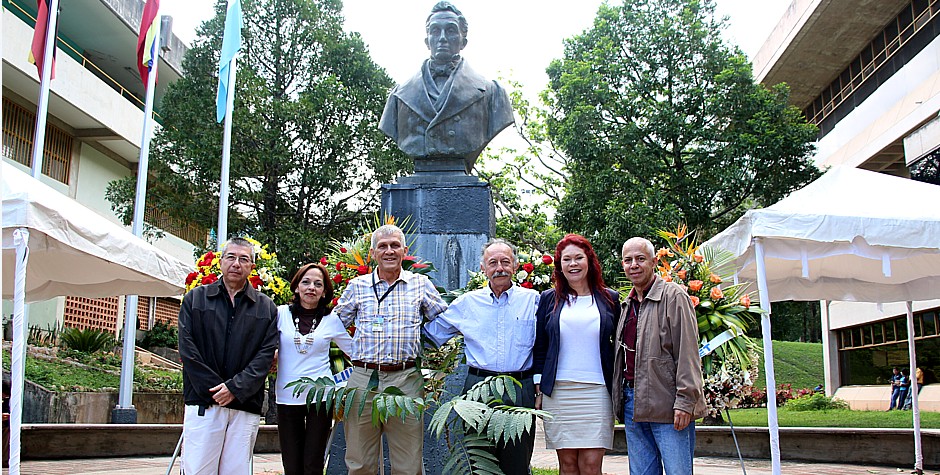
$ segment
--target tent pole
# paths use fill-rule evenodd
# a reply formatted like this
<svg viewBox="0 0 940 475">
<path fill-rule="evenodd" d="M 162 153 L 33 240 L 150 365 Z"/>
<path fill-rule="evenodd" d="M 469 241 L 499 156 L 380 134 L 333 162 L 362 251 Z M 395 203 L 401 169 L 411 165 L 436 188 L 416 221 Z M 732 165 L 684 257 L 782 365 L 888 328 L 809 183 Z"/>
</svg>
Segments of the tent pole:
<svg viewBox="0 0 940 475">
<path fill-rule="evenodd" d="M 11 356 L 10 433 L 9 475 L 20 475 L 22 409 L 25 377 L 25 359 L 27 347 L 26 340 L 28 320 L 28 315 L 25 311 L 25 291 L 27 267 L 29 251 L 28 247 L 29 231 L 25 228 L 14 229 L 13 236 L 16 255 L 14 280 L 13 309 L 13 336 Z"/>
<path fill-rule="evenodd" d="M 918 399 L 918 388 L 915 375 L 916 371 L 916 354 L 914 334 L 914 329 L 912 305 L 912 301 L 907 301 L 906 304 L 909 364 L 909 378 L 911 378 L 911 384 L 908 390 L 912 395 L 912 407 L 914 434 L 915 456 L 915 470 L 918 475 L 923 474 L 923 459 L 919 408 Z"/>
<path fill-rule="evenodd" d="M 754 238 L 760 307 L 764 310 L 761 316 L 761 324 L 762 328 L 765 374 L 767 394 L 768 424 L 773 475 L 781 475 L 781 465 L 779 443 L 779 433 L 776 398 L 776 388 L 771 331 L 771 303 L 768 293 L 763 245 L 760 238 Z"/>
</svg>

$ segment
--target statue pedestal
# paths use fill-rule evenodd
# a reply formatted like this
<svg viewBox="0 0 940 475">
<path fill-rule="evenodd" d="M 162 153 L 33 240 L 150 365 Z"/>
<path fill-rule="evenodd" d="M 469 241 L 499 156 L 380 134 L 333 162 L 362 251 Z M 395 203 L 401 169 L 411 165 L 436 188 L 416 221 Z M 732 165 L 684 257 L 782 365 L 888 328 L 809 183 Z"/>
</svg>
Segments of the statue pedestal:
<svg viewBox="0 0 940 475">
<path fill-rule="evenodd" d="M 480 253 L 482 246 L 495 232 L 495 211 L 489 185 L 478 178 L 461 173 L 442 173 L 424 172 L 398 179 L 396 184 L 382 184 L 382 212 L 400 219 L 410 215 L 414 229 L 409 237 L 415 239 L 415 246 L 409 252 L 433 263 L 439 272 L 430 275 L 436 283 L 450 290 L 464 287 L 469 280 L 469 272 L 480 270 Z"/>
</svg>

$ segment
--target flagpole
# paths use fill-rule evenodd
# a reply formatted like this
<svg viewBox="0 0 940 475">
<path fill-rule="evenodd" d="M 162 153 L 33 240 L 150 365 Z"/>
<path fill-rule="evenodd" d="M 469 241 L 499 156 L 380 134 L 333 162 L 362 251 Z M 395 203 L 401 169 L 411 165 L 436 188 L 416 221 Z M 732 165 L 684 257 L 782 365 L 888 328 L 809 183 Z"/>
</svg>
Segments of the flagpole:
<svg viewBox="0 0 940 475">
<path fill-rule="evenodd" d="M 46 30 L 40 86 L 39 103 L 37 107 L 35 135 L 34 140 L 31 167 L 31 174 L 33 178 L 40 179 L 41 175 L 44 148 L 46 124 L 51 77 L 52 63 L 55 49 L 56 35 L 56 28 L 59 0 L 51 0 L 49 5 L 48 18 L 48 24 Z"/>
<path fill-rule="evenodd" d="M 227 89 L 226 106 L 223 140 L 223 150 L 220 181 L 221 181 L 218 224 L 218 234 L 217 245 L 221 250 L 221 246 L 227 241 L 227 229 L 228 209 L 230 154 L 231 144 L 232 114 L 233 109 L 236 74 L 236 57 L 232 58 L 229 68 L 229 85 Z"/>
<path fill-rule="evenodd" d="M 147 79 L 143 127 L 138 167 L 132 231 L 137 238 L 142 237 L 144 212 L 146 200 L 150 145 L 153 126 L 153 104 L 161 44 L 161 22 L 156 20 L 152 62 Z M 126 295 L 123 337 L 122 362 L 118 405 L 112 410 L 112 423 L 136 423 L 136 410 L 132 404 L 136 335 L 136 326 L 138 307 L 138 295 Z"/>
</svg>

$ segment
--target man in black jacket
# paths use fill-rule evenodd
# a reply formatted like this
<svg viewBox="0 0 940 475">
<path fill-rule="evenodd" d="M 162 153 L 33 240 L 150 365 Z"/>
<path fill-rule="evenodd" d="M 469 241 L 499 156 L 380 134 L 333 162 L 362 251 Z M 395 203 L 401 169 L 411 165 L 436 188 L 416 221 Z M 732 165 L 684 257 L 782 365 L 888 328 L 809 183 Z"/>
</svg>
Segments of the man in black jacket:
<svg viewBox="0 0 940 475">
<path fill-rule="evenodd" d="M 220 260 L 221 280 L 197 287 L 184 297 L 179 316 L 179 351 L 183 362 L 184 410 L 182 468 L 187 475 L 247 473 L 260 421 L 265 379 L 271 366 L 278 339 L 276 307 L 272 300 L 249 285 L 248 278 L 254 266 L 254 246 L 245 239 L 233 238 L 224 245 Z"/>
</svg>

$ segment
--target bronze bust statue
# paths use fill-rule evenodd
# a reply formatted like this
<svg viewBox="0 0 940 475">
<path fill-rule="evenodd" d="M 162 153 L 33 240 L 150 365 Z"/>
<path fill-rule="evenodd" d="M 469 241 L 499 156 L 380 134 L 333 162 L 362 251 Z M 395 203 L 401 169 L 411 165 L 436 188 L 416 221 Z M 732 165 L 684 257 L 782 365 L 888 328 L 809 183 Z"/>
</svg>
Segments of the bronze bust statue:
<svg viewBox="0 0 940 475">
<path fill-rule="evenodd" d="M 416 172 L 470 172 L 477 158 L 489 142 L 502 130 L 513 123 L 512 107 L 507 92 L 494 81 L 488 80 L 471 69 L 460 53 L 467 43 L 468 24 L 461 12 L 448 1 L 441 1 L 434 6 L 426 22 L 426 43 L 431 55 L 415 76 L 392 90 L 383 113 L 379 126 L 382 131 L 396 142 L 399 148 L 414 159 Z"/>
</svg>

